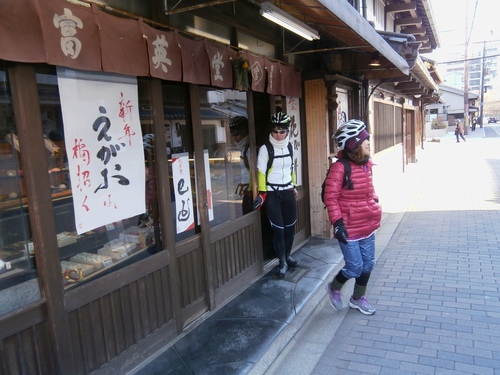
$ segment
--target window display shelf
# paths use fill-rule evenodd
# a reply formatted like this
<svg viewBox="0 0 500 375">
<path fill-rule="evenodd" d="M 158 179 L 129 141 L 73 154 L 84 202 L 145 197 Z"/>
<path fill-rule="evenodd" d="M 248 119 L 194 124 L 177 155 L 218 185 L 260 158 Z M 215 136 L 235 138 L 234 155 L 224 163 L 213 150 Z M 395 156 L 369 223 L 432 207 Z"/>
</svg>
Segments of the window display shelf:
<svg viewBox="0 0 500 375">
<path fill-rule="evenodd" d="M 6 210 L 14 208 L 18 208 L 21 206 L 25 207 L 26 205 L 27 207 L 27 198 L 25 197 L 20 198 L 18 197 L 10 199 L 4 197 L 4 201 L 0 201 L 0 211 L 2 210 Z M 52 198 L 53 200 L 57 200 L 63 198 L 69 197 L 72 195 L 72 191 L 70 189 L 68 190 L 64 190 L 56 192 L 52 194 Z"/>
<path fill-rule="evenodd" d="M 65 270 L 63 268 L 62 275 L 63 283 L 65 290 L 71 289 L 77 286 L 95 279 L 108 273 L 113 272 L 127 265 L 137 261 L 150 255 L 151 250 L 154 248 L 154 244 L 147 247 L 137 246 L 120 259 L 112 259 L 111 263 L 97 270 L 89 270 L 88 265 L 86 264 L 79 264 L 80 267 L 72 268 Z"/>
</svg>

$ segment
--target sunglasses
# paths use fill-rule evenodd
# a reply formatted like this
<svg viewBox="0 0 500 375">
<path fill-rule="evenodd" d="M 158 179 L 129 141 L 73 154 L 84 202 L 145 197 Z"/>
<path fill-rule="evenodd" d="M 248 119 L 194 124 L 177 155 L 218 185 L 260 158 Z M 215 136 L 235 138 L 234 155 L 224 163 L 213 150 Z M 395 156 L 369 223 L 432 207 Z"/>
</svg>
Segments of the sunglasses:
<svg viewBox="0 0 500 375">
<path fill-rule="evenodd" d="M 275 134 L 285 134 L 289 131 L 287 130 L 273 130 L 271 131 Z"/>
</svg>

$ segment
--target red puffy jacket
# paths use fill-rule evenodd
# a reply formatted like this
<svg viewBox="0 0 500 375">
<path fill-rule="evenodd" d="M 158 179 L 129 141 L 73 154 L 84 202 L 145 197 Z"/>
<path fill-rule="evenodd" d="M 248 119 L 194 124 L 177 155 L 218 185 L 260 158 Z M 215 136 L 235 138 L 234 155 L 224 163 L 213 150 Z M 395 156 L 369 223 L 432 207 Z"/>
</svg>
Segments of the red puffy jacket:
<svg viewBox="0 0 500 375">
<path fill-rule="evenodd" d="M 382 209 L 378 202 L 378 197 L 375 192 L 373 184 L 371 167 L 375 164 L 370 159 L 366 165 L 361 165 L 350 162 L 351 166 L 351 178 L 354 189 L 350 190 L 342 186 L 344 175 L 344 166 L 341 162 L 334 163 L 326 180 L 324 194 L 324 202 L 328 210 L 329 218 L 332 224 L 342 218 L 348 234 L 348 239 L 355 240 L 368 237 L 377 229 L 381 226 Z M 338 156 L 342 156 L 341 151 Z"/>
</svg>

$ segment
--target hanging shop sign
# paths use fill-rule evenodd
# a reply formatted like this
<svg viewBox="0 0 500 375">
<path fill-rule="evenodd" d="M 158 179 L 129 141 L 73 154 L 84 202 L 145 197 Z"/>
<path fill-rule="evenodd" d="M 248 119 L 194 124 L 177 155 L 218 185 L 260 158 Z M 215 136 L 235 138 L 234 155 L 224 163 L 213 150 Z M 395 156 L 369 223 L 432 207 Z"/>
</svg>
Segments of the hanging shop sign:
<svg viewBox="0 0 500 375">
<path fill-rule="evenodd" d="M 174 188 L 176 212 L 176 233 L 179 234 L 194 228 L 193 197 L 191 183 L 191 176 L 189 162 L 189 154 L 187 153 L 182 153 L 172 154 L 172 171 Z"/>
<path fill-rule="evenodd" d="M 211 180 L 210 165 L 209 158 L 209 154 L 208 150 L 204 150 L 204 165 L 205 171 L 206 191 L 206 195 L 207 205 L 206 205 L 208 212 L 209 221 L 212 221 L 214 218 L 214 211 L 212 191 Z M 198 225 L 201 225 L 199 209 L 198 212 Z M 195 181 L 197 181 L 196 174 L 195 176 Z M 198 205 L 197 208 L 198 210 Z"/>
<path fill-rule="evenodd" d="M 137 79 L 113 74 L 77 71 L 65 68 L 58 68 L 57 73 L 65 137 L 65 145 L 68 152 L 68 164 L 71 181 L 77 233 L 80 234 L 107 224 L 144 213 L 146 209 L 145 204 L 145 162 L 139 114 Z"/>
<path fill-rule="evenodd" d="M 302 178 L 302 151 L 301 132 L 299 99 L 296 97 L 286 97 L 286 112 L 290 117 L 292 121 L 290 127 L 290 131 L 289 140 L 292 145 L 294 150 L 293 155 L 294 159 L 293 161 L 296 180 L 296 185 L 301 187 L 303 183 Z"/>
</svg>

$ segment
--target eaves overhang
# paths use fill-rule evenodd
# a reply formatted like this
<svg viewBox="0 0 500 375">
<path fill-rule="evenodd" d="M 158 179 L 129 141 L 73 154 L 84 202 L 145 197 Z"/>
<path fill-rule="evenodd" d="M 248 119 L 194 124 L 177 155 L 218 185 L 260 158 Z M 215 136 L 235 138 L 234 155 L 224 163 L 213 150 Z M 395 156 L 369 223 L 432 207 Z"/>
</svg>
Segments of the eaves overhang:
<svg viewBox="0 0 500 375">
<path fill-rule="evenodd" d="M 369 22 L 352 6 L 346 1 L 322 0 L 317 0 L 316 2 L 324 6 L 326 10 L 330 13 L 350 29 L 352 34 L 349 39 L 354 39 L 359 38 L 361 43 L 363 41 L 371 45 L 377 51 L 387 59 L 405 75 L 409 74 L 409 66 L 406 60 L 395 51 L 377 32 Z"/>
<path fill-rule="evenodd" d="M 439 87 L 434 80 L 425 64 L 419 56 L 417 56 L 408 76 L 399 78 L 381 79 L 379 83 L 380 88 L 386 90 L 394 92 L 407 97 L 424 98 L 425 101 L 434 102 L 439 98 Z"/>
<path fill-rule="evenodd" d="M 426 88 L 431 90 L 438 91 L 439 89 L 426 66 L 420 57 L 418 57 L 413 68 L 411 72 Z"/>
<path fill-rule="evenodd" d="M 354 7 L 344 0 L 280 0 L 279 7 L 294 17 L 306 23 L 320 32 L 322 38 L 327 38 L 337 42 L 338 47 L 329 49 L 331 51 L 351 50 L 369 54 L 375 51 L 379 52 L 385 70 L 397 70 L 398 74 L 409 75 L 410 67 L 404 58 L 395 51 L 377 32 L 374 28 Z M 300 53 L 326 52 L 328 49 L 311 50 Z M 258 4 L 265 1 L 257 0 Z"/>
</svg>

